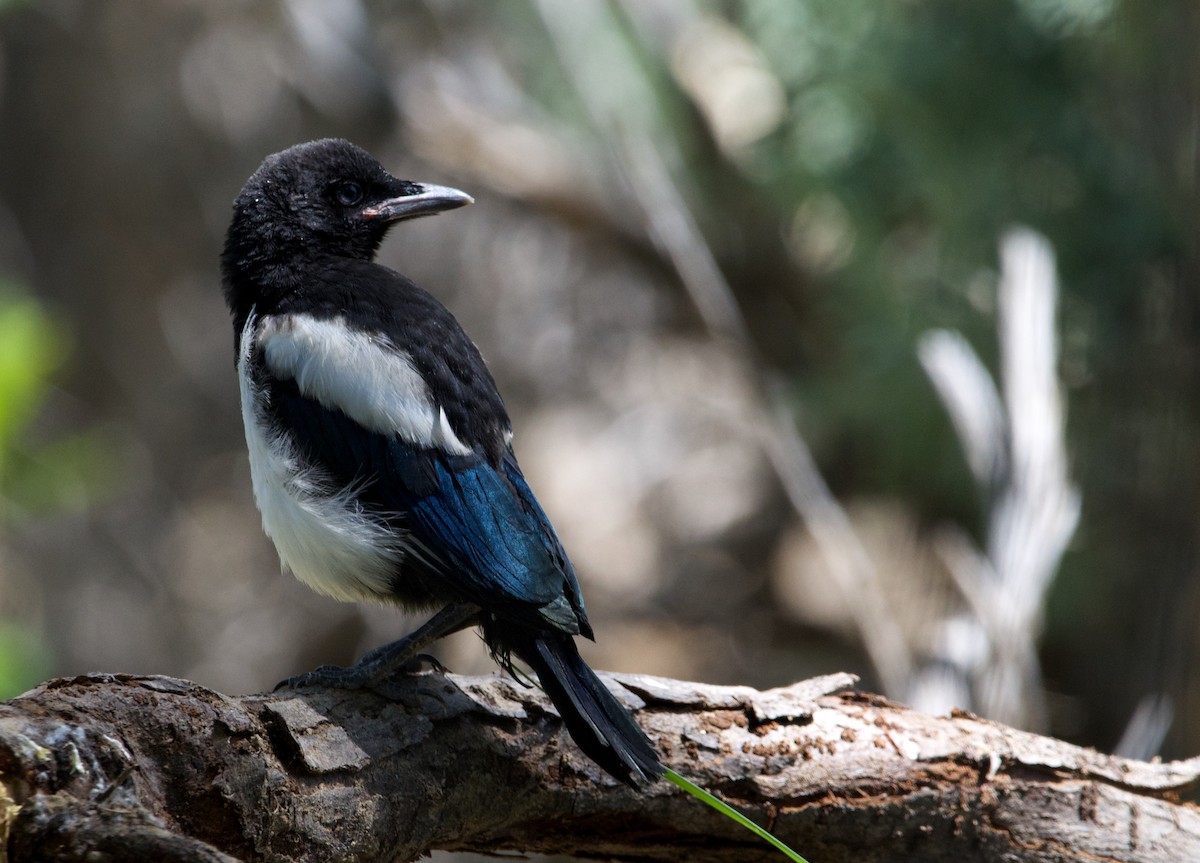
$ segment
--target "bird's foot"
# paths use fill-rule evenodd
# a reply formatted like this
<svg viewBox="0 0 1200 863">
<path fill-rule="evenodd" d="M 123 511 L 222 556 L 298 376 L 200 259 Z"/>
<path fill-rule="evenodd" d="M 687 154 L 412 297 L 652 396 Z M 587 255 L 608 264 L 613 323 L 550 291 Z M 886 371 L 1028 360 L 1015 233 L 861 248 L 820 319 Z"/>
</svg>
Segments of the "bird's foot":
<svg viewBox="0 0 1200 863">
<path fill-rule="evenodd" d="M 311 671 L 289 677 L 276 684 L 274 691 L 286 688 L 295 689 L 316 686 L 349 689 L 363 688 L 370 683 L 369 679 L 360 673 L 358 665 L 346 667 L 331 665 L 323 665 Z"/>
<path fill-rule="evenodd" d="M 397 676 L 416 672 L 427 666 L 443 674 L 446 669 L 438 660 L 420 651 L 441 637 L 464 628 L 476 622 L 479 611 L 477 606 L 462 604 L 448 605 L 415 632 L 406 637 L 373 649 L 352 666 L 323 665 L 312 671 L 288 678 L 276 685 L 275 689 L 320 686 L 347 689 L 359 689 L 376 687 Z"/>
<path fill-rule="evenodd" d="M 406 657 L 400 661 L 381 661 L 369 654 L 360 662 L 352 666 L 323 665 L 313 670 L 287 678 L 276 684 L 273 691 L 284 689 L 296 689 L 318 686 L 345 689 L 360 689 L 376 687 L 395 677 L 406 674 L 414 674 L 428 669 L 444 674 L 448 669 L 432 655 L 422 653 Z"/>
</svg>

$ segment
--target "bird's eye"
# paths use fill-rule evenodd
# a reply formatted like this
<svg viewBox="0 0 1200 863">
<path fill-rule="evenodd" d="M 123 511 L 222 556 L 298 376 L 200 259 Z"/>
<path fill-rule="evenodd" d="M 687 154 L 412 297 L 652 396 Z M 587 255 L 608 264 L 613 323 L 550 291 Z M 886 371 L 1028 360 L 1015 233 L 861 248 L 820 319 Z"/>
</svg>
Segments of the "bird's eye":
<svg viewBox="0 0 1200 863">
<path fill-rule="evenodd" d="M 364 192 L 363 188 L 359 183 L 352 181 L 344 181 L 337 184 L 333 190 L 334 197 L 340 205 L 350 207 L 361 203 L 364 197 Z"/>
</svg>

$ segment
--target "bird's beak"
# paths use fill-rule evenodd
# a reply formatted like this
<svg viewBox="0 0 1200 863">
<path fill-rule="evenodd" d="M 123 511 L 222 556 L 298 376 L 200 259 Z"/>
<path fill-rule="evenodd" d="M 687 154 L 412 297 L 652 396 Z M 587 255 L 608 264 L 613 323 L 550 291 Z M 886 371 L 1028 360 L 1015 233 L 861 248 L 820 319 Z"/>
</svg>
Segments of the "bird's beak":
<svg viewBox="0 0 1200 863">
<path fill-rule="evenodd" d="M 473 203 L 473 198 L 464 192 L 453 188 L 431 184 L 413 183 L 411 193 L 383 200 L 363 210 L 361 214 L 363 218 L 371 220 L 394 221 L 433 214 L 461 207 Z"/>
</svg>

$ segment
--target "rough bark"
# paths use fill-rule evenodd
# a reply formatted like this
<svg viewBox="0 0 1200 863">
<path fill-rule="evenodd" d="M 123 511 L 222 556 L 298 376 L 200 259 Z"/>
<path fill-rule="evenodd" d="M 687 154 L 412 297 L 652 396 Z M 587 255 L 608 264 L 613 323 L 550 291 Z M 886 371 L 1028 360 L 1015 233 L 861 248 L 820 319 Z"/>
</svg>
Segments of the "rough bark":
<svg viewBox="0 0 1200 863">
<path fill-rule="evenodd" d="M 663 781 L 638 794 L 605 777 L 569 742 L 545 697 L 506 679 L 414 674 L 379 692 L 308 691 L 231 697 L 170 678 L 100 675 L 54 680 L 0 706 L 0 835 L 9 860 L 404 861 L 433 849 L 547 852 L 636 860 L 754 861 L 783 858 L 728 821 Z M 749 813 L 815 863 L 886 861 L 1200 861 L 1199 759 L 1165 764 L 1126 761 L 964 715 L 930 718 L 875 696 L 850 691 L 849 675 L 833 675 L 766 692 L 637 676 L 609 676 L 656 740 L 667 764 Z"/>
</svg>

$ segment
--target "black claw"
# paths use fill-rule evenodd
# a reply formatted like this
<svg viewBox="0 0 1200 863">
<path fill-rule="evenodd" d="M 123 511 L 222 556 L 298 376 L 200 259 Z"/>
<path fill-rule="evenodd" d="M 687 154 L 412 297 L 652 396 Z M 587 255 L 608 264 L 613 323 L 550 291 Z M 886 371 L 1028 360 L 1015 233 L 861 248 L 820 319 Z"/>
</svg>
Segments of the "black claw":
<svg viewBox="0 0 1200 863">
<path fill-rule="evenodd" d="M 432 670 L 440 674 L 444 674 L 448 673 L 447 667 L 432 655 L 423 653 L 413 656 L 406 665 L 402 668 L 403 673 L 416 673 L 421 671 L 423 666 L 427 666 Z"/>
</svg>

